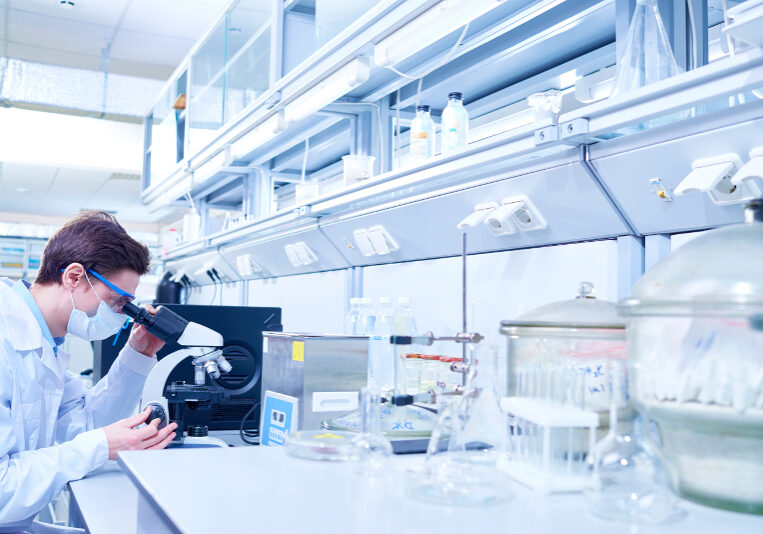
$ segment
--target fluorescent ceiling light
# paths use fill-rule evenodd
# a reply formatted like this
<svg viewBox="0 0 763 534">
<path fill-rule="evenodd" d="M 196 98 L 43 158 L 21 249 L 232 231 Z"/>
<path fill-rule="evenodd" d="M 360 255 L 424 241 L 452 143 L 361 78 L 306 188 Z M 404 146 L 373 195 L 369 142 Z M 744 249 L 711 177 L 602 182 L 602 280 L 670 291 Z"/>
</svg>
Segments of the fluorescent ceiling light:
<svg viewBox="0 0 763 534">
<path fill-rule="evenodd" d="M 365 57 L 360 57 L 346 64 L 293 101 L 285 106 L 284 111 L 285 123 L 290 124 L 297 122 L 318 111 L 346 94 L 354 88 L 366 82 L 369 76 L 369 59 Z"/>
<path fill-rule="evenodd" d="M 279 112 L 272 115 L 256 126 L 243 136 L 231 144 L 231 156 L 234 161 L 242 159 L 256 149 L 272 139 L 284 129 L 283 113 Z"/>
<path fill-rule="evenodd" d="M 443 0 L 377 44 L 374 49 L 375 63 L 381 67 L 387 67 L 395 65 L 408 58 L 435 42 L 445 37 L 504 2 L 506 0 Z"/>
</svg>

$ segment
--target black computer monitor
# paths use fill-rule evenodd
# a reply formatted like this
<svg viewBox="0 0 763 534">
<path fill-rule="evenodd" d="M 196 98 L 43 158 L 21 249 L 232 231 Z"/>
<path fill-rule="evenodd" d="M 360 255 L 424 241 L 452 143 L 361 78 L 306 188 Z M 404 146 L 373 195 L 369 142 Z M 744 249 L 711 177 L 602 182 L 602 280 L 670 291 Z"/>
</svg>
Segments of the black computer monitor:
<svg viewBox="0 0 763 534">
<path fill-rule="evenodd" d="M 214 406 L 209 410 L 198 411 L 186 410 L 185 425 L 205 425 L 211 430 L 238 430 L 242 419 L 252 407 L 260 402 L 262 362 L 262 331 L 282 331 L 281 308 L 266 307 L 215 306 L 166 304 L 165 306 L 187 320 L 201 324 L 221 334 L 224 340 L 223 354 L 233 367 L 230 373 L 223 375 L 215 381 L 230 394 L 230 400 Z M 127 340 L 127 334 L 123 331 L 114 344 L 115 336 L 102 341 L 94 342 L 94 356 L 93 379 L 95 383 L 106 374 Z M 194 371 L 190 358 L 180 364 L 170 375 L 168 382 L 183 380 L 193 384 Z M 255 409 L 245 424 L 247 429 L 259 428 L 259 409 Z M 165 345 L 157 354 L 159 359 L 183 347 L 176 344 Z M 207 375 L 208 381 L 213 379 Z"/>
</svg>

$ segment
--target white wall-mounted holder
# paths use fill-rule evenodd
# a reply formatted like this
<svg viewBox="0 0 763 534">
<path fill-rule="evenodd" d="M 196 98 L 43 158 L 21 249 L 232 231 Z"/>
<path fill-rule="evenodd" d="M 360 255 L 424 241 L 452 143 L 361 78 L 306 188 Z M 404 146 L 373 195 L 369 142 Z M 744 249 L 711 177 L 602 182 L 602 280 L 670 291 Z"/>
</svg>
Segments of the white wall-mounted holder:
<svg viewBox="0 0 763 534">
<path fill-rule="evenodd" d="M 262 272 L 262 268 L 252 259 L 251 254 L 243 254 L 236 257 L 236 266 L 238 271 L 241 276 L 251 276 L 255 273 Z"/>
<path fill-rule="evenodd" d="M 674 193 L 677 198 L 688 192 L 695 191 L 707 194 L 714 204 L 721 206 L 739 203 L 750 199 L 754 196 L 748 191 L 745 184 L 732 184 L 732 178 L 743 165 L 740 157 L 734 152 L 713 157 L 696 160 L 692 163 L 692 170 L 686 178 L 675 188 Z"/>
<path fill-rule="evenodd" d="M 465 229 L 474 227 L 482 223 L 487 216 L 500 206 L 497 202 L 480 203 L 474 207 L 474 211 L 456 225 L 458 230 Z"/>
<path fill-rule="evenodd" d="M 751 195 L 756 198 L 763 197 L 763 146 L 752 149 L 749 155 L 751 159 L 739 169 L 732 179 L 732 184 L 746 188 Z"/>
<path fill-rule="evenodd" d="M 510 235 L 516 233 L 517 229 L 524 231 L 528 231 L 541 230 L 547 228 L 547 223 L 545 219 L 529 198 L 525 194 L 512 197 L 504 198 L 501 206 L 490 213 L 484 220 L 484 224 L 492 234 L 497 236 Z"/>
<path fill-rule="evenodd" d="M 378 225 L 368 228 L 368 237 L 377 255 L 385 255 L 395 251 L 399 250 L 399 245 L 392 237 L 383 226 Z"/>
<path fill-rule="evenodd" d="M 312 250 L 305 242 L 297 242 L 297 243 L 285 245 L 284 249 L 290 262 L 291 262 L 294 267 L 299 267 L 312 265 L 318 261 L 316 254 Z"/>
</svg>

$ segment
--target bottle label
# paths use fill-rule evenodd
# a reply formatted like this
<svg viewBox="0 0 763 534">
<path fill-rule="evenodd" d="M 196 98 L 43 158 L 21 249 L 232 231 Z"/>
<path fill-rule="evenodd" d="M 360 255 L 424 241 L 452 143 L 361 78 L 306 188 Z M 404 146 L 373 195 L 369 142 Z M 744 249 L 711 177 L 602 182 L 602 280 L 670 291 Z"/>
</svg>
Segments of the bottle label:
<svg viewBox="0 0 763 534">
<path fill-rule="evenodd" d="M 411 139 L 414 140 L 424 140 L 428 139 L 428 132 L 424 131 L 412 131 L 411 134 Z"/>
</svg>

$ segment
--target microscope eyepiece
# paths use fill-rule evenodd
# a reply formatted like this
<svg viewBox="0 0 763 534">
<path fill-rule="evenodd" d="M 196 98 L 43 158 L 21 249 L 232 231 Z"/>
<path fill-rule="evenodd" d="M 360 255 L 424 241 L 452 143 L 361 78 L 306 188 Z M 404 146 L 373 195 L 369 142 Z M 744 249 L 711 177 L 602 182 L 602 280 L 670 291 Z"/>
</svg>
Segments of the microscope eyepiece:
<svg viewBox="0 0 763 534">
<path fill-rule="evenodd" d="M 188 321 L 167 308 L 163 307 L 159 307 L 154 315 L 147 310 L 137 306 L 128 301 L 122 308 L 122 312 L 133 319 L 135 323 L 142 325 L 146 328 L 149 333 L 168 343 L 173 343 L 180 337 L 188 324 Z"/>
</svg>

